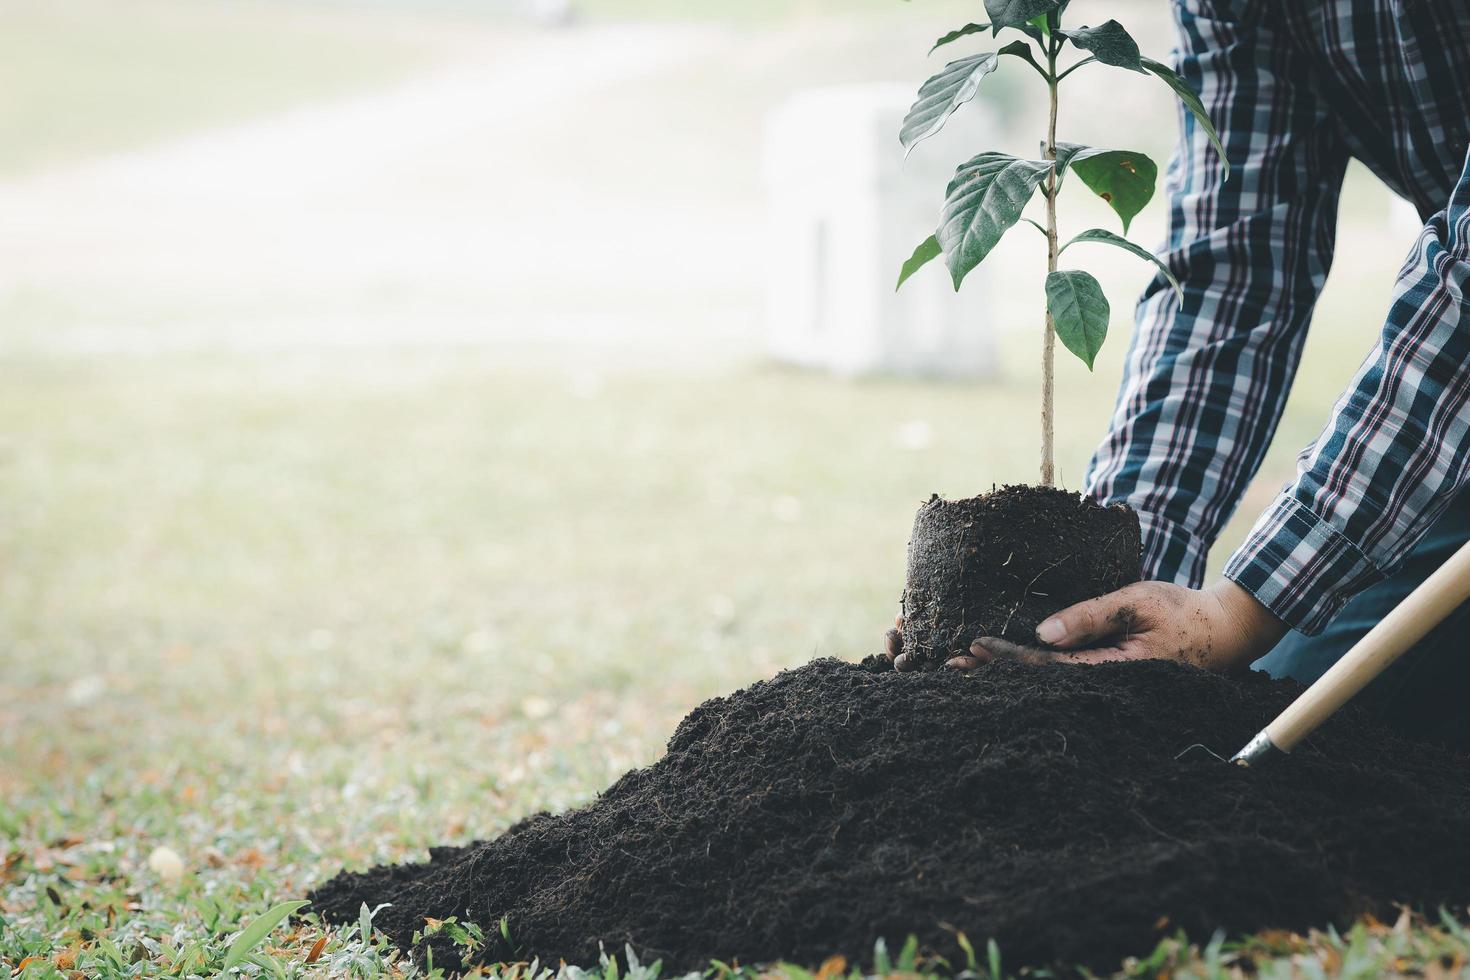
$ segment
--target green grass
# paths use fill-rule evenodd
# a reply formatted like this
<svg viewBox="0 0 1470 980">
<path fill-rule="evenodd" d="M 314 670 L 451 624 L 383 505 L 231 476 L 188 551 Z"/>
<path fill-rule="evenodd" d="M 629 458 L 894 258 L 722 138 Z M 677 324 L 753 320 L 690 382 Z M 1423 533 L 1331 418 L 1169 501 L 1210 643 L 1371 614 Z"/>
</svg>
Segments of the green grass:
<svg viewBox="0 0 1470 980">
<path fill-rule="evenodd" d="M 0 530 L 0 759 L 0 958 L 30 976 L 210 975 L 247 922 L 341 869 L 421 857 L 425 846 L 493 835 L 529 811 L 570 807 L 656 754 L 676 721 L 695 703 L 816 655 L 860 656 L 872 649 L 901 589 L 903 547 L 913 509 L 929 492 L 968 493 L 996 480 L 1030 478 L 1034 435 L 1013 408 L 1032 399 L 1026 379 L 981 387 L 838 381 L 758 367 L 671 375 L 506 367 L 490 355 L 423 354 L 7 362 L 0 390 L 0 498 L 9 503 Z M 413 975 L 410 967 L 354 929 L 331 931 L 309 918 L 277 927 L 243 968 L 264 975 Z M 1466 954 L 1465 935 L 1440 928 L 1309 939 L 1274 937 L 1212 953 L 1231 963 L 1250 957 L 1428 961 Z M 1072 386 L 1063 407 L 1066 472 L 1078 474 L 1109 386 Z M 178 853 L 185 873 L 175 881 L 149 864 L 159 846 Z M 1208 952 L 1174 944 L 1157 955 L 1202 969 Z M 317 965 L 302 961 L 324 939 Z"/>
<path fill-rule="evenodd" d="M 387 84 L 454 52 L 463 42 L 448 25 L 435 29 L 382 12 L 307 9 L 276 0 L 9 0 L 0 7 L 0 176 L 35 171 L 112 151 L 130 149 L 206 127 L 266 115 L 307 102 Z"/>
</svg>

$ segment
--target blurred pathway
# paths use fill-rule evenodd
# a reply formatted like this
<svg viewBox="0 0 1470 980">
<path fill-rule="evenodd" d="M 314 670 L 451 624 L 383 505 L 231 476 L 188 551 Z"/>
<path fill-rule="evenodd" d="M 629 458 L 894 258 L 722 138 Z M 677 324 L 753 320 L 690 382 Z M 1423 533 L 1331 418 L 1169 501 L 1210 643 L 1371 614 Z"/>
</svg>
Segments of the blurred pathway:
<svg viewBox="0 0 1470 980">
<path fill-rule="evenodd" d="M 561 33 L 522 32 L 509 35 L 478 64 L 457 65 L 380 94 L 319 106 L 72 168 L 0 183 L 0 349 L 129 350 L 424 343 L 566 343 L 599 346 L 687 335 L 698 312 L 698 332 L 736 338 L 750 326 L 760 270 L 751 267 L 760 209 L 713 191 L 698 201 L 661 197 L 662 172 L 686 163 L 677 147 L 682 120 L 658 112 L 665 103 L 625 91 L 706 64 L 733 43 L 714 28 L 660 25 L 585 28 Z"/>
</svg>

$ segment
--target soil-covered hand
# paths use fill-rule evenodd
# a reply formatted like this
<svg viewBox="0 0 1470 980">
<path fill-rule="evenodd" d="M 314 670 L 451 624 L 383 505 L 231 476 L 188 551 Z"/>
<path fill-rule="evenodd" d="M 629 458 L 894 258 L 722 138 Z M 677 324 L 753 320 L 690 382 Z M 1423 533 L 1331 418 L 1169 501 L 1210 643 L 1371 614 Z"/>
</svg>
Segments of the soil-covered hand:
<svg viewBox="0 0 1470 980">
<path fill-rule="evenodd" d="M 885 632 L 885 654 L 889 661 L 893 662 L 897 670 L 904 671 L 911 669 L 909 658 L 904 655 L 902 649 L 902 628 L 905 621 L 901 612 L 895 616 L 895 626 Z"/>
<path fill-rule="evenodd" d="M 1176 660 L 1218 672 L 1241 670 L 1270 650 L 1286 632 L 1288 627 L 1241 587 L 1225 579 L 1207 589 L 1195 590 L 1161 582 L 1142 582 L 1065 609 L 1038 625 L 1037 638 L 1044 646 L 1028 647 L 998 638 L 979 638 L 971 646 L 970 655 L 952 658 L 946 666 L 970 670 L 992 659 L 1005 658 L 1032 663 L 1092 664 L 1115 661 L 1150 659 Z"/>
</svg>

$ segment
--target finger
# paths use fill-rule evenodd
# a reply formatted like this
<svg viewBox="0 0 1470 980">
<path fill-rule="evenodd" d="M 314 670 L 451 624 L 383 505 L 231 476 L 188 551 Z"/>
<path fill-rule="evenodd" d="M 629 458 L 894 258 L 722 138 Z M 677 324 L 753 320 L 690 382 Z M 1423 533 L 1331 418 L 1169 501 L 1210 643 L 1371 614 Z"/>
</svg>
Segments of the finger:
<svg viewBox="0 0 1470 980">
<path fill-rule="evenodd" d="M 894 660 L 894 665 L 897 670 L 901 672 L 906 672 L 917 669 L 917 664 L 913 657 L 909 654 L 901 654 Z"/>
<path fill-rule="evenodd" d="M 1146 653 L 1126 650 L 1113 646 L 1077 651 L 1058 651 L 1054 662 L 1077 665 L 1089 665 L 1150 659 Z"/>
<path fill-rule="evenodd" d="M 953 657 L 945 663 L 946 668 L 961 670 L 973 670 L 982 666 L 985 661 L 978 657 L 971 655 Z"/>
<path fill-rule="evenodd" d="M 895 628 L 902 630 L 904 623 L 904 617 L 901 611 L 895 616 Z"/>
<path fill-rule="evenodd" d="M 1113 646 L 1077 651 L 1057 650 L 1023 646 L 1003 639 L 986 637 L 975 641 L 971 648 L 971 656 L 985 661 L 997 659 L 1005 659 L 1034 665 L 1053 664 L 1087 665 L 1143 659 L 1147 659 L 1147 654 L 1134 650 L 1126 650 Z"/>
<path fill-rule="evenodd" d="M 891 661 L 895 660 L 902 652 L 902 634 L 897 628 L 888 630 L 885 634 L 885 651 L 887 658 Z"/>
<path fill-rule="evenodd" d="M 1153 601 L 1149 583 L 1138 583 L 1104 596 L 1077 604 L 1062 610 L 1041 623 L 1036 630 L 1037 640 L 1055 647 L 1066 649 L 1096 646 L 1099 642 L 1132 633 L 1141 617 L 1140 609 Z"/>
<path fill-rule="evenodd" d="M 1058 652 L 1046 649 L 1024 646 L 1001 638 L 984 637 L 973 641 L 970 650 L 970 656 L 982 662 L 1003 659 L 1032 664 L 1044 664 L 1054 662 Z"/>
</svg>

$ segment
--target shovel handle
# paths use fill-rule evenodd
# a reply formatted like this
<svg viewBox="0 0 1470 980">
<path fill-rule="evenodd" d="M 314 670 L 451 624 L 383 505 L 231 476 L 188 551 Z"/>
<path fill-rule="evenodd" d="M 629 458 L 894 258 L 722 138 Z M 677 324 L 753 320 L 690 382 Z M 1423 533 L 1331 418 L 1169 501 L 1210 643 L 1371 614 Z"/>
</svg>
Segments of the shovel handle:
<svg viewBox="0 0 1470 980">
<path fill-rule="evenodd" d="M 1263 731 L 1273 747 L 1283 752 L 1290 751 L 1470 597 L 1470 543 L 1466 544 L 1423 582 Z"/>
</svg>

